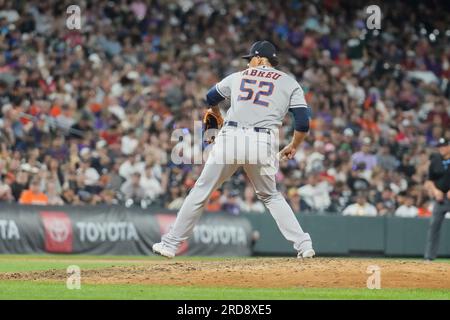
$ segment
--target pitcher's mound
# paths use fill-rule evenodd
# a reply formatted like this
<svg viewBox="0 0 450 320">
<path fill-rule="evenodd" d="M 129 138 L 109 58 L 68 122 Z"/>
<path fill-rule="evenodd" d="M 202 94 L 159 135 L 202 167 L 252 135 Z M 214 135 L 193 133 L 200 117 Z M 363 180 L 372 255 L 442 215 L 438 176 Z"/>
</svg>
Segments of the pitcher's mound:
<svg viewBox="0 0 450 320">
<path fill-rule="evenodd" d="M 266 258 L 224 259 L 204 261 L 181 260 L 150 260 L 138 265 L 112 267 L 101 269 L 81 270 L 82 282 L 96 284 L 138 284 L 192 286 L 256 288 L 366 288 L 369 275 L 368 270 L 379 269 L 382 288 L 431 288 L 450 289 L 450 264 L 434 262 L 429 264 L 419 261 L 379 259 L 318 258 L 304 260 L 292 258 Z M 0 274 L 0 280 L 66 281 L 67 277 L 65 270 L 53 270 L 47 271 Z"/>
</svg>

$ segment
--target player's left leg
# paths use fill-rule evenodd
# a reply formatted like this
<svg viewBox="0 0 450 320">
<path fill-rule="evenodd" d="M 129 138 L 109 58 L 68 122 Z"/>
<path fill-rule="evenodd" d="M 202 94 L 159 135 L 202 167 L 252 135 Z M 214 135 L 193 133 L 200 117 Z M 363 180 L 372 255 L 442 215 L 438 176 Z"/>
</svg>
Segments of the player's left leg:
<svg viewBox="0 0 450 320">
<path fill-rule="evenodd" d="M 450 211 L 450 200 L 445 200 L 442 203 L 436 202 L 434 206 L 432 215 L 428 231 L 427 242 L 424 259 L 428 260 L 434 260 L 437 256 L 439 245 L 440 233 L 441 227 L 445 217 L 446 212 Z"/>
<path fill-rule="evenodd" d="M 253 164 L 245 164 L 244 169 L 252 183 L 256 192 L 257 197 L 263 202 L 268 209 L 275 220 L 281 232 L 286 239 L 292 242 L 295 250 L 299 253 L 299 257 L 311 257 L 315 254 L 312 248 L 312 242 L 309 234 L 303 231 L 291 208 L 283 196 L 276 188 L 275 176 L 272 174 L 265 174 L 260 170 L 264 170 L 261 165 Z"/>
</svg>

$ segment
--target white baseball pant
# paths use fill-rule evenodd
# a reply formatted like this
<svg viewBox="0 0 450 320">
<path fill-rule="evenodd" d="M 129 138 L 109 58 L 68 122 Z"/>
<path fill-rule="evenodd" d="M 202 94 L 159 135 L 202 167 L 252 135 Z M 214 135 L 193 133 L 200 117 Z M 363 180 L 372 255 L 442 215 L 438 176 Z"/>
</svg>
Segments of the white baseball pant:
<svg viewBox="0 0 450 320">
<path fill-rule="evenodd" d="M 182 241 L 187 240 L 192 233 L 195 225 L 202 213 L 205 205 L 213 191 L 220 187 L 238 168 L 243 167 L 256 192 L 257 197 L 264 203 L 275 220 L 282 234 L 287 240 L 292 242 L 295 250 L 301 252 L 312 248 L 311 237 L 303 231 L 291 208 L 283 196 L 276 188 L 275 173 L 276 173 L 275 156 L 278 151 L 278 145 L 275 133 L 255 132 L 252 128 L 224 127 L 217 136 L 201 175 L 188 195 L 179 211 L 175 222 L 168 233 L 162 237 L 163 244 L 176 251 Z"/>
</svg>

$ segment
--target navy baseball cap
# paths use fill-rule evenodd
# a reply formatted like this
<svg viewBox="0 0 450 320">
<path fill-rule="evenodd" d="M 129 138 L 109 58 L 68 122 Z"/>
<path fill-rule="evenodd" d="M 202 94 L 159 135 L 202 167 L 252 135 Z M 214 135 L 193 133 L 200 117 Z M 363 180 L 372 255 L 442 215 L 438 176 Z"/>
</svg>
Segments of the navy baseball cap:
<svg viewBox="0 0 450 320">
<path fill-rule="evenodd" d="M 257 56 L 264 57 L 268 59 L 273 66 L 279 65 L 278 64 L 278 59 L 275 46 L 271 43 L 268 41 L 264 40 L 262 41 L 258 41 L 256 42 L 251 46 L 249 54 L 242 56 L 243 59 L 250 60 L 254 57 Z"/>
</svg>

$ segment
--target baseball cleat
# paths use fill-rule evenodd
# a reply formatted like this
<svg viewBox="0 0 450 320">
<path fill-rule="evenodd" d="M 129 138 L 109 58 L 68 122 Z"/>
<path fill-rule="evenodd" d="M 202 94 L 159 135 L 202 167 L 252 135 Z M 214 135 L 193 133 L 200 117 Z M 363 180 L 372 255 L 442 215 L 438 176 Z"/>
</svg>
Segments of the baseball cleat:
<svg viewBox="0 0 450 320">
<path fill-rule="evenodd" d="M 152 249 L 154 253 L 158 254 L 167 258 L 174 258 L 175 254 L 176 253 L 171 250 L 161 242 L 159 243 L 157 243 L 152 246 Z"/>
<path fill-rule="evenodd" d="M 299 252 L 297 257 L 300 258 L 313 258 L 315 255 L 315 251 L 312 249 L 308 249 L 302 252 Z"/>
</svg>

